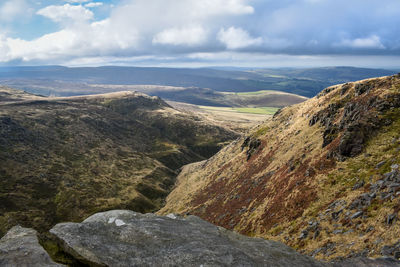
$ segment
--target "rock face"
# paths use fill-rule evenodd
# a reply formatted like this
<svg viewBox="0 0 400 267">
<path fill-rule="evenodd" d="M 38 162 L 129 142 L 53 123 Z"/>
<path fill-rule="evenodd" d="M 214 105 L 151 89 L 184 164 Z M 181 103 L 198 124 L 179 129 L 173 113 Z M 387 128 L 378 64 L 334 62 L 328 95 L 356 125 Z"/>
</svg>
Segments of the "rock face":
<svg viewBox="0 0 400 267">
<path fill-rule="evenodd" d="M 52 261 L 52 260 L 44 249 L 39 244 L 36 231 L 32 229 L 25 228 L 18 226 L 14 226 L 0 241 L 0 266 L 8 266 L 13 267 L 17 266 L 20 267 L 24 266 L 35 267 L 50 267 L 63 266 Z"/>
<path fill-rule="evenodd" d="M 165 217 L 157 216 L 153 214 L 140 214 L 132 211 L 116 210 L 93 215 L 81 223 L 64 223 L 58 224 L 50 230 L 51 234 L 55 235 L 64 250 L 80 262 L 94 266 L 325 266 L 325 264 L 318 262 L 307 256 L 303 256 L 290 248 L 278 242 L 246 237 L 213 225 L 197 217 L 193 216 L 182 218 L 171 214 Z"/>
</svg>

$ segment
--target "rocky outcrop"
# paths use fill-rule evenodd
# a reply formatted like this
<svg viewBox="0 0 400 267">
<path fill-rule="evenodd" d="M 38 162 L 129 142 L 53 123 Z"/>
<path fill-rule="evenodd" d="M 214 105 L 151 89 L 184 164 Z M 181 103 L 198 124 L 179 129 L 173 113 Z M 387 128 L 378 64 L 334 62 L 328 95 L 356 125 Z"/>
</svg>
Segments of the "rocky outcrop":
<svg viewBox="0 0 400 267">
<path fill-rule="evenodd" d="M 36 231 L 18 226 L 11 229 L 0 241 L 0 266 L 54 267 L 59 266 L 105 266 L 278 266 L 329 266 L 333 267 L 352 266 L 366 267 L 373 266 L 400 266 L 399 262 L 390 257 L 398 252 L 398 243 L 386 248 L 388 258 L 372 259 L 361 256 L 349 259 L 338 259 L 334 262 L 320 262 L 308 256 L 302 255 L 283 244 L 279 242 L 247 237 L 213 225 L 195 216 L 189 216 L 185 218 L 172 214 L 163 217 L 152 214 L 142 214 L 126 210 L 114 210 L 93 215 L 81 223 L 62 223 L 57 225 L 46 234 L 41 234 L 41 244 L 46 248 L 47 252 L 39 244 Z M 330 250 L 334 246 L 333 242 L 331 246 L 323 249 Z M 52 258 L 61 264 L 55 263 Z"/>
<path fill-rule="evenodd" d="M 379 80 L 369 80 L 354 84 L 349 83 L 341 86 L 341 96 L 345 95 L 354 86 L 354 95 L 348 95 L 329 105 L 312 116 L 308 124 L 312 126 L 318 122 L 324 127 L 323 142 L 323 147 L 330 145 L 339 135 L 338 146 L 330 152 L 330 156 L 334 156 L 340 160 L 344 160 L 348 157 L 353 157 L 359 155 L 363 150 L 365 144 L 372 135 L 377 130 L 386 125 L 390 125 L 393 121 L 382 115 L 388 111 L 400 107 L 400 96 L 397 92 L 388 94 L 382 98 L 377 95 L 372 94 L 373 89 L 380 88 L 391 88 L 392 84 L 396 77 Z M 323 91 L 326 94 L 337 88 L 331 87 Z M 319 97 L 324 96 L 321 93 Z"/>
<path fill-rule="evenodd" d="M 243 236 L 211 224 L 195 216 L 189 216 L 185 218 L 179 217 L 172 214 L 163 217 L 152 214 L 140 214 L 132 211 L 116 210 L 93 215 L 81 223 L 60 223 L 49 231 L 54 235 L 65 251 L 81 262 L 93 266 L 327 266 L 323 263 L 319 263 L 310 257 L 299 254 L 292 249 L 278 242 Z"/>
<path fill-rule="evenodd" d="M 63 266 L 54 262 L 47 253 L 40 245 L 37 237 L 37 233 L 35 230 L 21 227 L 19 226 L 14 226 L 0 241 L 0 266 L 21 267 L 25 266 L 28 267 L 50 267 Z"/>
</svg>

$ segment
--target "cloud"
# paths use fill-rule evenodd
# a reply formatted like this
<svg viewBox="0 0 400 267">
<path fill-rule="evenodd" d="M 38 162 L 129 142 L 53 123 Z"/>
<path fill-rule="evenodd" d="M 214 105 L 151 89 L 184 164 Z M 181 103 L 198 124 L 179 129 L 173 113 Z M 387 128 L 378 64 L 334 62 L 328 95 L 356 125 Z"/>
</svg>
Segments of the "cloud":
<svg viewBox="0 0 400 267">
<path fill-rule="evenodd" d="M 245 4 L 246 1 L 238 0 L 203 0 L 201 1 L 190 1 L 193 6 L 193 10 L 200 10 L 200 12 L 205 12 L 212 15 L 226 14 L 226 13 L 239 15 L 242 14 L 250 14 L 254 13 L 254 9 L 252 6 Z"/>
<path fill-rule="evenodd" d="M 231 50 L 243 48 L 251 46 L 257 46 L 261 45 L 263 41 L 261 37 L 255 38 L 251 37 L 248 32 L 240 28 L 231 27 L 227 29 L 228 30 L 222 29 L 220 30 L 217 36 L 218 40 L 225 45 L 228 49 L 233 49 Z"/>
<path fill-rule="evenodd" d="M 20 60 L 24 62 L 38 61 L 45 62 L 57 62 L 71 60 L 71 58 L 90 57 L 101 57 L 104 55 L 110 55 L 118 53 L 122 55 L 125 50 L 135 51 L 138 38 L 136 32 L 132 30 L 123 35 L 116 32 L 108 19 L 90 24 L 80 24 L 80 32 L 73 28 L 66 28 L 60 31 L 44 35 L 39 38 L 29 41 L 18 38 L 10 38 L 0 37 L 0 61 L 5 62 L 15 60 Z"/>
<path fill-rule="evenodd" d="M 338 43 L 337 46 L 341 46 L 355 48 L 359 48 L 364 49 L 368 48 L 385 49 L 385 47 L 381 42 L 381 40 L 379 36 L 375 35 L 371 35 L 371 36 L 364 38 L 358 38 L 350 40 L 349 39 L 345 39 Z"/>
<path fill-rule="evenodd" d="M 92 1 L 90 0 L 65 0 L 65 2 L 72 3 L 84 3 Z"/>
<path fill-rule="evenodd" d="M 104 4 L 101 2 L 92 2 L 84 5 L 86 6 L 84 7 L 90 8 L 102 6 Z"/>
<path fill-rule="evenodd" d="M 87 9 L 80 5 L 74 5 L 66 4 L 62 6 L 51 5 L 39 10 L 37 14 L 48 18 L 58 23 L 63 22 L 79 22 L 91 20 L 94 16 L 93 12 Z"/>
<path fill-rule="evenodd" d="M 20 59 L 27 62 L 34 59 L 45 60 L 50 59 L 56 57 L 64 56 L 64 52 L 69 49 L 73 48 L 75 45 L 76 34 L 74 32 L 66 30 L 62 30 L 62 31 L 50 34 L 45 35 L 40 38 L 30 41 L 18 39 L 7 38 L 6 42 L 9 48 L 8 57 L 11 59 Z"/>
<path fill-rule="evenodd" d="M 27 15 L 27 10 L 29 14 L 30 13 L 29 6 L 25 0 L 9 0 L 11 1 L 6 1 L 1 5 L 0 6 L 0 21 L 10 22 L 16 19 L 19 19 Z"/>
<path fill-rule="evenodd" d="M 196 25 L 198 26 L 192 26 L 181 28 L 173 28 L 167 29 L 155 35 L 152 41 L 153 44 L 178 45 L 191 46 L 201 45 L 206 41 L 207 37 L 207 32 L 202 26 Z"/>
<path fill-rule="evenodd" d="M 14 61 L 33 62 L 41 62 L 50 64 L 66 62 L 101 62 L 105 59 L 115 62 L 129 61 L 136 62 L 136 58 L 153 62 L 168 60 L 197 61 L 201 59 L 188 56 L 201 54 L 216 55 L 227 53 L 228 57 L 216 57 L 216 60 L 229 61 L 229 54 L 241 60 L 250 55 L 258 56 L 274 54 L 298 56 L 329 55 L 400 55 L 400 15 L 400 2 L 396 0 L 384 0 L 380 2 L 373 0 L 338 0 L 334 1 L 322 0 L 287 0 L 275 1 L 253 0 L 126 0 L 115 1 L 114 7 L 109 1 L 73 0 L 59 0 L 43 1 L 29 0 L 5 0 L 0 3 L 0 62 Z M 27 7 L 23 4 L 34 2 L 41 7 L 29 23 L 19 23 L 20 19 L 25 17 Z M 36 36 L 32 37 L 31 31 L 39 28 Z M 45 6 L 48 2 L 64 4 Z M 5 20 L 19 18 L 11 23 Z M 51 19 L 43 23 L 43 17 Z M 52 23 L 51 28 L 42 28 Z M 103 4 L 105 8 L 94 8 Z M 246 57 L 238 57 L 241 52 Z"/>
</svg>

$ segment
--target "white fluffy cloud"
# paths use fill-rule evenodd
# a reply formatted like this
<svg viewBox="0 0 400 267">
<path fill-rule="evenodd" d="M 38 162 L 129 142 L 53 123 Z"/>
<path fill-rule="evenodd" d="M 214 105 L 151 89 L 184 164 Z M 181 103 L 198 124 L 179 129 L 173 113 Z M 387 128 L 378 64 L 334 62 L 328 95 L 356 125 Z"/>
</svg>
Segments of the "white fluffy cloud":
<svg viewBox="0 0 400 267">
<path fill-rule="evenodd" d="M 93 19 L 94 15 L 93 12 L 87 9 L 80 5 L 74 5 L 66 4 L 62 6 L 54 6 L 56 5 L 48 6 L 39 10 L 37 14 L 48 18 L 56 22 L 80 22 L 89 20 Z"/>
<path fill-rule="evenodd" d="M 191 46 L 200 45 L 204 43 L 207 39 L 207 32 L 202 26 L 196 25 L 198 26 L 194 26 L 179 28 L 173 28 L 167 29 L 155 35 L 152 41 L 154 45 L 155 44 L 180 45 Z"/>
<path fill-rule="evenodd" d="M 62 57 L 65 51 L 72 48 L 76 45 L 75 43 L 76 35 L 73 31 L 63 30 L 62 31 L 55 33 L 45 35 L 40 38 L 36 39 L 32 41 L 24 41 L 26 40 L 8 38 L 6 42 L 8 44 L 9 50 L 8 56 L 10 59 L 14 59 L 18 58 L 24 61 L 28 61 L 36 59 L 40 60 L 44 60 L 49 59 L 56 57 Z"/>
<path fill-rule="evenodd" d="M 96 7 L 102 6 L 104 4 L 101 2 L 90 2 L 92 3 L 85 4 L 85 7 L 91 8 Z"/>
<path fill-rule="evenodd" d="M 345 39 L 338 43 L 337 46 L 341 46 L 355 48 L 368 49 L 372 48 L 379 49 L 384 49 L 385 47 L 381 42 L 381 40 L 379 36 L 375 35 L 371 35 L 371 36 L 364 38 L 358 38 L 350 40 L 351 39 Z"/>
<path fill-rule="evenodd" d="M 264 42 L 263 41 L 261 37 L 255 38 L 251 37 L 248 32 L 240 28 L 231 27 L 226 30 L 225 29 L 221 29 L 218 34 L 218 40 L 224 44 L 228 49 L 232 49 L 232 50 L 236 49 L 245 48 L 251 46 L 256 46 L 260 45 Z"/>
<path fill-rule="evenodd" d="M 25 0 L 10 0 L 8 1 L 1 1 L 0 4 L 0 21 L 3 21 L 10 22 L 18 18 L 20 19 L 22 15 L 23 16 L 27 16 L 27 10 L 30 14 L 30 10 L 29 6 Z"/>
</svg>

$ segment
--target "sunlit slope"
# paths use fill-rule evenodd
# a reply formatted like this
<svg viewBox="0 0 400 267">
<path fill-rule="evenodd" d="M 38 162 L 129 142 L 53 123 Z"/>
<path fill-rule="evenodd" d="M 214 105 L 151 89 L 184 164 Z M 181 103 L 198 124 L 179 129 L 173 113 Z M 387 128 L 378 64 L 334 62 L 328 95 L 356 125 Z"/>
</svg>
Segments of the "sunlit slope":
<svg viewBox="0 0 400 267">
<path fill-rule="evenodd" d="M 397 220 L 400 203 L 400 175 L 398 171 L 400 144 L 400 77 L 396 75 L 333 86 L 326 89 L 317 96 L 303 103 L 285 108 L 271 119 L 254 130 L 250 135 L 232 143 L 209 160 L 185 166 L 178 178 L 177 185 L 167 199 L 167 205 L 160 212 L 192 213 L 214 223 L 250 235 L 280 240 L 306 253 L 325 259 L 362 253 L 369 256 L 394 255 L 397 249 L 390 249 L 398 240 L 400 225 Z"/>
</svg>

